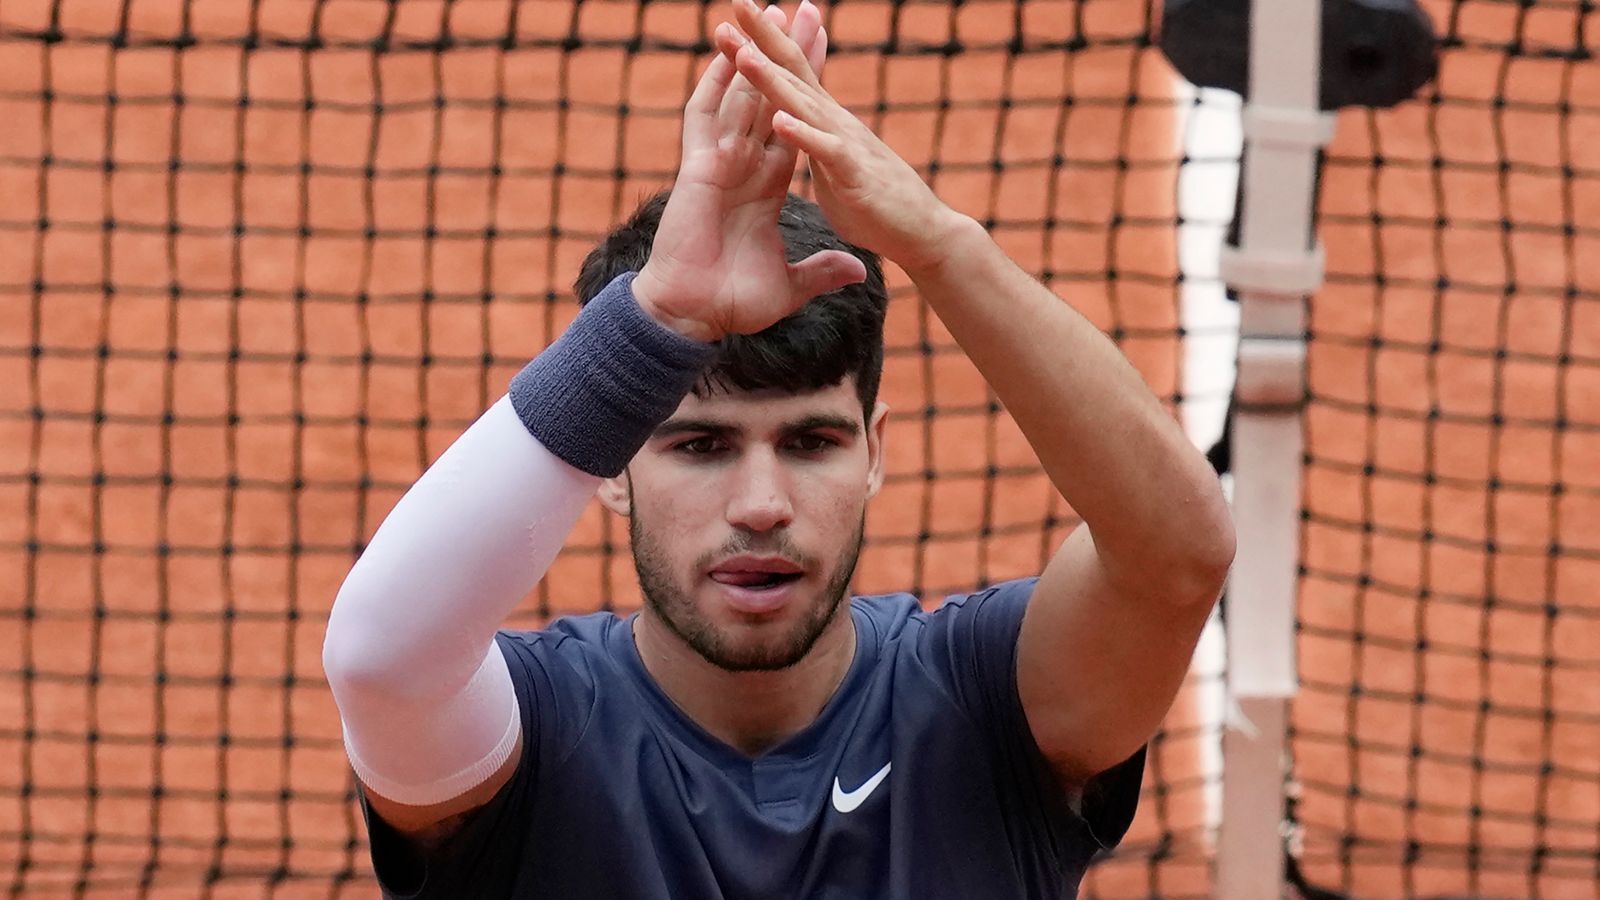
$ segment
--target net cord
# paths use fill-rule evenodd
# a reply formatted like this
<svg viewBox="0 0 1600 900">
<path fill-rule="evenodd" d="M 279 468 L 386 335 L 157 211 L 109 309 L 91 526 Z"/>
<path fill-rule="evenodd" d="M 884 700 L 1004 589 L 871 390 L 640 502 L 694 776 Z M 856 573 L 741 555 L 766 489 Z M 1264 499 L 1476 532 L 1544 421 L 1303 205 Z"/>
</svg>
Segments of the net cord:
<svg viewBox="0 0 1600 900">
<path fill-rule="evenodd" d="M 1241 309 L 1234 431 L 1234 505 L 1239 546 L 1226 604 L 1229 722 L 1223 738 L 1223 799 L 1214 896 L 1234 900 L 1271 900 L 1283 896 L 1285 752 L 1288 704 L 1297 687 L 1294 652 L 1302 440 L 1301 409 L 1305 395 L 1305 298 L 1322 279 L 1321 257 L 1312 237 L 1318 150 L 1331 138 L 1332 119 L 1319 110 L 1320 0 L 1283 0 L 1252 5 L 1250 95 L 1242 110 L 1245 139 L 1239 248 L 1224 252 L 1222 276 L 1239 295 Z"/>
</svg>

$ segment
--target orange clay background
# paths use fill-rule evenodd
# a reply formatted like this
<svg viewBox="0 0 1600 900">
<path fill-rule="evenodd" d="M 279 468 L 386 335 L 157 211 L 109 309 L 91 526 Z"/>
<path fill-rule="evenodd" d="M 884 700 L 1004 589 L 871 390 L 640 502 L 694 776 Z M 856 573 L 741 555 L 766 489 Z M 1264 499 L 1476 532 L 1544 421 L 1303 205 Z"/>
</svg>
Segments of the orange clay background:
<svg viewBox="0 0 1600 900">
<path fill-rule="evenodd" d="M 679 108 L 702 62 L 690 49 L 726 11 L 718 4 L 506 0 L 109 2 L 10 0 L 0 7 L 0 598 L 0 884 L 16 897 L 369 897 L 375 892 L 319 651 L 328 608 L 358 549 L 406 487 L 575 313 L 568 285 L 593 239 L 673 173 Z M 1302 867 L 1313 882 L 1373 897 L 1436 893 L 1593 897 L 1600 814 L 1600 318 L 1594 222 L 1600 219 L 1600 84 L 1595 67 L 1470 48 L 1447 53 L 1435 103 L 1342 118 L 1322 194 L 1330 282 L 1313 304 L 1300 649 L 1305 688 L 1294 714 Z M 1153 13 L 1132 0 L 979 0 L 962 5 L 848 0 L 831 8 L 829 86 L 962 210 L 992 221 L 1004 247 L 1115 338 L 1163 399 L 1181 400 L 1174 218 L 1180 110 L 1164 60 L 1142 41 Z M 856 591 L 915 590 L 926 599 L 1035 571 L 1075 521 L 965 358 L 896 271 L 883 395 L 893 408 L 889 484 L 873 506 Z M 1211 883 L 1201 747 L 1217 741 L 1193 702 L 1218 673 L 1196 672 L 1155 745 L 1140 815 L 1117 857 L 1092 872 L 1086 897 L 1205 896 Z M 623 526 L 593 509 L 512 625 L 534 628 L 554 615 L 638 605 Z M 1572 48 L 1577 9 L 1551 1 L 1532 24 L 1510 4 L 1467 2 L 1455 26 L 1478 46 L 1526 38 Z M 963 54 L 883 53 L 891 34 L 907 49 L 960 39 Z M 1491 108 L 1496 92 L 1550 107 L 1543 112 Z M 1500 159 L 1526 163 L 1535 174 L 1501 174 Z"/>
</svg>

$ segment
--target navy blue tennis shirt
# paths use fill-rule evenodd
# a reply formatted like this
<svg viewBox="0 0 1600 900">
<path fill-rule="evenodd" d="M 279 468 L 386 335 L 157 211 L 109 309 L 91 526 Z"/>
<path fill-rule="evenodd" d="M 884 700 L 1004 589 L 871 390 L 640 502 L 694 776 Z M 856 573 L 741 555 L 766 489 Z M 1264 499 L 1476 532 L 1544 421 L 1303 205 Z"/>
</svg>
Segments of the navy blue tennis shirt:
<svg viewBox="0 0 1600 900">
<path fill-rule="evenodd" d="M 951 599 L 930 614 L 907 593 L 850 599 L 857 638 L 855 660 L 815 722 L 776 747 L 752 759 L 710 735 L 679 710 L 647 674 L 632 639 L 633 618 L 604 613 L 556 620 L 544 631 L 499 633 L 523 715 L 524 752 L 514 778 L 445 845 L 420 858 L 362 802 L 376 870 L 387 898 L 602 898 L 613 900 L 952 898 L 1073 898 L 1089 858 L 1119 841 L 1134 816 L 1145 751 L 1091 780 L 1080 794 L 1059 784 L 1031 736 L 1015 686 L 1016 641 L 1034 578 Z"/>
</svg>

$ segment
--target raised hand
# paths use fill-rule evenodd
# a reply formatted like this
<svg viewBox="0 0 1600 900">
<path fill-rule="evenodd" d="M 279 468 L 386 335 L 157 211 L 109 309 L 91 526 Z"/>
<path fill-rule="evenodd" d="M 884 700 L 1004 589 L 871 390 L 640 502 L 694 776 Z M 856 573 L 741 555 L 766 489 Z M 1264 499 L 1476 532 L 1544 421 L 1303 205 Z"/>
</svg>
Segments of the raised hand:
<svg viewBox="0 0 1600 900">
<path fill-rule="evenodd" d="M 940 263 L 942 236 L 947 228 L 958 228 L 963 219 L 935 195 L 917 172 L 822 88 L 816 66 L 810 64 L 805 48 L 763 16 L 753 0 L 734 0 L 738 29 L 719 29 L 716 36 L 719 50 L 777 108 L 771 126 L 776 137 L 808 154 L 818 202 L 843 239 L 874 251 L 914 273 Z"/>
<path fill-rule="evenodd" d="M 754 333 L 772 325 L 814 297 L 865 279 L 865 266 L 849 252 L 824 250 L 797 263 L 789 264 L 777 223 L 797 162 L 797 147 L 772 131 L 772 103 L 740 76 L 730 58 L 718 53 L 707 68 L 684 109 L 681 165 L 647 262 L 633 282 L 633 292 L 640 305 L 666 325 L 690 337 L 710 341 L 731 333 Z M 818 10 L 807 0 L 798 9 L 786 35 L 781 14 L 751 7 L 748 14 L 773 30 L 799 54 L 799 64 L 809 73 L 822 69 L 827 39 Z M 725 23 L 717 31 L 719 47 L 736 31 Z"/>
</svg>

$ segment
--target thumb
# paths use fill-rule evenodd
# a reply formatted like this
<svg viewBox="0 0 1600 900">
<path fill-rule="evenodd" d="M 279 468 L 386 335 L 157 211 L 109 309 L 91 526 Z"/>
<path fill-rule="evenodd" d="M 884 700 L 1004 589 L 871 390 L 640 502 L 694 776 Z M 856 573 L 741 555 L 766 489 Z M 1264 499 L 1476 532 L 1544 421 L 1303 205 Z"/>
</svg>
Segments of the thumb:
<svg viewBox="0 0 1600 900">
<path fill-rule="evenodd" d="M 814 298 L 849 285 L 865 281 L 867 275 L 865 266 L 860 259 L 844 250 L 822 250 L 797 263 L 788 264 L 788 272 L 793 304 L 795 309 Z"/>
</svg>

